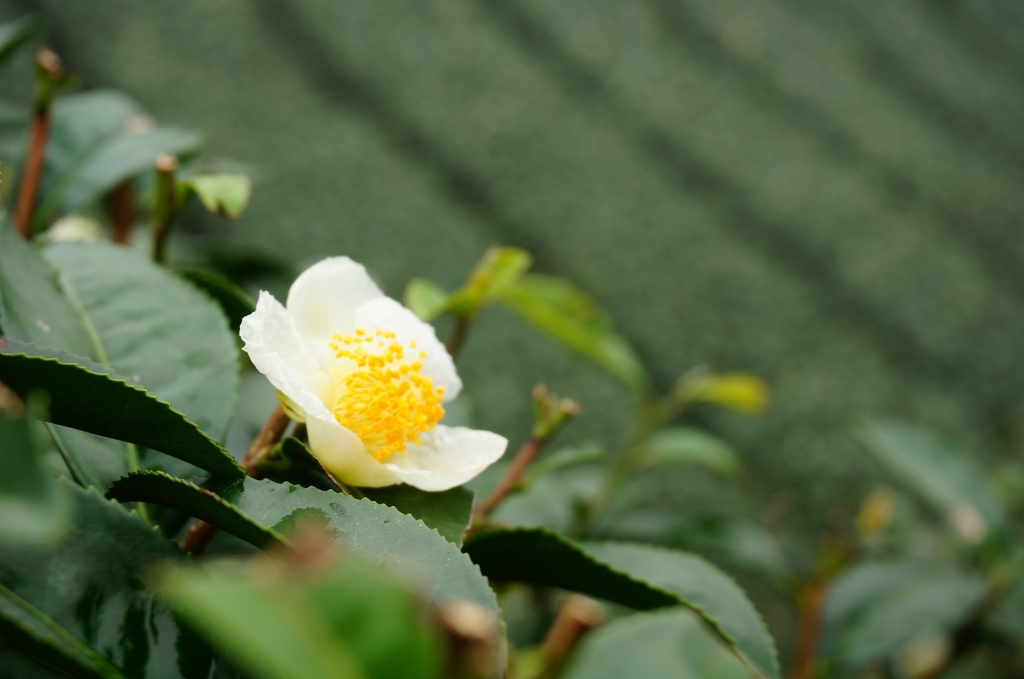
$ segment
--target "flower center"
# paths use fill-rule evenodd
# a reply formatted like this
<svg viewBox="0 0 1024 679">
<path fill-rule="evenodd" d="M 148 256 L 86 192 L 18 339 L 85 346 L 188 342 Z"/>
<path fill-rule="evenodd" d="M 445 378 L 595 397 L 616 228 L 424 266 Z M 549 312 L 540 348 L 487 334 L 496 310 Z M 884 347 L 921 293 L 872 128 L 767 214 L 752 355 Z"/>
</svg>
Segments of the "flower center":
<svg viewBox="0 0 1024 679">
<path fill-rule="evenodd" d="M 435 387 L 431 378 L 421 373 L 424 352 L 420 352 L 415 360 L 406 359 L 406 350 L 416 349 L 416 343 L 411 341 L 406 348 L 396 340 L 394 333 L 378 329 L 374 334 L 358 328 L 353 335 L 334 335 L 330 345 L 338 360 L 331 365 L 332 403 L 328 404 L 338 422 L 358 435 L 369 453 L 380 462 L 394 453 L 405 451 L 407 443 L 422 444 L 421 434 L 432 429 L 445 413 L 441 405 L 444 387 Z"/>
</svg>

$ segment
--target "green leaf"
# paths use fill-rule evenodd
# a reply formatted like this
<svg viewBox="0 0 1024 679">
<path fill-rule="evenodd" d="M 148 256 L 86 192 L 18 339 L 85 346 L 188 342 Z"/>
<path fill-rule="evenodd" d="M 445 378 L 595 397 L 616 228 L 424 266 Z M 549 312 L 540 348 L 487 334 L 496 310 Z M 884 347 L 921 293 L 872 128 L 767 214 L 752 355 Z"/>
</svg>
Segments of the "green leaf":
<svg viewBox="0 0 1024 679">
<path fill-rule="evenodd" d="M 442 492 L 426 492 L 404 484 L 394 486 L 362 489 L 364 496 L 377 503 L 393 507 L 403 513 L 422 521 L 429 527 L 437 530 L 440 535 L 449 541 L 461 547 L 466 532 L 471 522 L 475 493 L 464 487 L 458 487 Z"/>
<path fill-rule="evenodd" d="M 96 652 L 127 677 L 160 677 L 164 679 L 192 679 L 209 676 L 212 652 L 140 586 L 146 572 L 156 561 L 183 559 L 178 547 L 157 530 L 149 527 L 135 514 L 104 498 L 94 489 L 82 489 L 65 480 L 61 484 L 74 502 L 76 523 L 60 542 L 52 546 L 10 546 L 0 542 L 0 584 Z"/>
<path fill-rule="evenodd" d="M 731 409 L 747 415 L 760 415 L 768 408 L 770 401 L 770 391 L 766 382 L 758 376 L 740 372 L 715 374 L 701 367 L 683 376 L 674 388 L 673 395 L 677 402 L 687 406 L 698 403 L 708 403 Z"/>
<path fill-rule="evenodd" d="M 57 670 L 69 676 L 82 679 L 124 679 L 124 675 L 97 653 L 5 587 L 0 584 L 0 634 L 20 651 L 43 665 Z"/>
<path fill-rule="evenodd" d="M 643 365 L 628 342 L 614 331 L 610 319 L 592 298 L 565 280 L 540 274 L 528 274 L 503 291 L 499 298 L 502 303 L 539 329 L 553 337 L 566 346 L 587 358 L 626 384 L 642 399 L 648 399 L 652 393 L 651 381 Z"/>
<path fill-rule="evenodd" d="M 753 679 L 756 675 L 747 668 L 702 626 L 698 618 L 688 611 L 670 610 L 664 612 L 639 614 L 618 619 L 587 636 L 562 676 L 566 679 L 619 679 L 625 677 L 642 677 L 646 679 Z"/>
<path fill-rule="evenodd" d="M 168 405 L 105 368 L 65 354 L 57 354 L 15 341 L 0 338 L 0 380 L 24 397 L 28 392 L 39 389 L 48 393 L 51 398 L 49 421 L 64 426 L 152 448 L 216 474 L 238 477 L 245 474 L 235 461 L 212 439 Z"/>
<path fill-rule="evenodd" d="M 59 274 L 36 250 L 19 236 L 6 218 L 0 218 L 0 332 L 5 337 L 65 351 L 94 360 L 101 360 L 98 344 L 90 335 L 81 314 L 66 296 L 59 280 Z"/>
<path fill-rule="evenodd" d="M 474 315 L 479 309 L 497 299 L 522 278 L 533 262 L 528 252 L 518 248 L 494 246 L 488 249 L 481 260 L 472 271 L 466 284 L 461 288 L 450 295 L 446 304 L 446 309 L 459 316 Z"/>
<path fill-rule="evenodd" d="M 46 254 L 61 271 L 67 284 L 74 290 L 104 349 L 111 368 L 171 406 L 216 440 L 223 440 L 232 417 L 238 388 L 238 351 L 235 337 L 218 305 L 180 277 L 127 249 L 106 243 L 60 243 L 48 248 Z"/>
<path fill-rule="evenodd" d="M 336 637 L 308 603 L 285 596 L 280 592 L 268 592 L 221 566 L 209 574 L 182 570 L 167 576 L 161 582 L 162 596 L 220 650 L 255 676 L 266 679 L 364 679 L 355 657 L 342 640 Z"/>
<path fill-rule="evenodd" d="M 984 578 L 978 574 L 965 573 L 946 568 L 918 566 L 903 573 L 886 587 L 864 587 L 866 579 L 864 572 L 853 572 L 836 583 L 833 596 L 849 597 L 851 586 L 846 584 L 846 578 L 857 578 L 863 594 L 874 594 L 858 602 L 853 614 L 846 616 L 847 622 L 844 628 L 830 633 L 836 636 L 835 651 L 838 662 L 849 667 L 858 667 L 890 655 L 904 644 L 921 635 L 952 630 L 967 619 L 984 599 L 986 590 Z M 836 609 L 833 605 L 825 624 L 835 625 Z"/>
<path fill-rule="evenodd" d="M 740 463 L 733 449 L 719 438 L 695 428 L 687 427 L 668 427 L 655 432 L 644 446 L 643 464 L 649 466 L 661 464 L 698 464 L 725 475 L 735 474 L 739 469 Z"/>
<path fill-rule="evenodd" d="M 148 470 L 132 473 L 114 482 L 107 490 L 105 497 L 123 502 L 144 502 L 173 508 L 194 517 L 199 517 L 227 532 L 257 547 L 288 546 L 289 542 L 274 530 L 261 525 L 215 494 L 187 481 L 159 471 Z"/>
<path fill-rule="evenodd" d="M 325 531 L 346 541 L 350 552 L 387 569 L 414 573 L 419 580 L 426 581 L 441 602 L 456 597 L 471 599 L 493 611 L 498 611 L 494 595 L 471 561 L 452 544 L 418 520 L 394 509 L 366 499 L 359 500 L 336 492 L 248 478 L 218 484 L 211 482 L 205 491 L 167 474 L 145 474 L 147 492 L 134 492 L 131 496 L 147 503 L 169 506 L 230 531 L 238 531 L 236 511 L 262 527 L 285 535 L 301 521 L 322 525 Z M 209 492 L 215 492 L 221 499 L 216 504 L 194 496 L 205 495 Z M 121 497 L 119 489 L 133 488 L 118 482 L 111 491 L 113 497 Z M 258 547 L 266 538 L 260 534 L 252 543 Z M 231 505 L 232 513 L 223 512 L 223 503 Z"/>
<path fill-rule="evenodd" d="M 758 613 L 740 588 L 729 578 L 704 560 L 689 554 L 645 545 L 613 542 L 575 543 L 555 533 L 541 529 L 516 529 L 489 532 L 471 540 L 464 549 L 488 578 L 495 581 L 514 581 L 540 586 L 558 587 L 639 609 L 684 605 L 696 611 L 744 658 L 763 673 L 776 679 L 781 676 L 774 643 Z"/>
<path fill-rule="evenodd" d="M 18 408 L 12 404 L 5 409 L 0 402 L 0 517 L 0 541 L 25 542 L 51 542 L 63 535 L 68 525 L 70 508 L 68 500 L 44 470 L 28 419 L 21 413 L 12 412 Z"/>
<path fill-rule="evenodd" d="M 1006 517 L 991 488 L 970 455 L 956 451 L 931 432 L 918 428 L 893 422 L 874 422 L 861 429 L 860 439 L 882 464 L 946 518 L 961 538 L 970 543 L 980 542 L 991 529 L 1003 534 L 1006 529 Z"/>
<path fill-rule="evenodd" d="M 410 281 L 405 290 L 403 303 L 421 319 L 429 322 L 445 311 L 448 300 L 448 293 L 436 283 L 425 279 L 417 278 Z"/>
<path fill-rule="evenodd" d="M 184 178 L 178 183 L 179 205 L 183 205 L 190 195 L 194 193 L 209 212 L 232 219 L 240 217 L 250 200 L 252 189 L 252 182 L 246 174 L 203 174 Z"/>
<path fill-rule="evenodd" d="M 246 293 L 228 279 L 218 274 L 203 270 L 195 269 L 177 269 L 176 273 L 189 281 L 208 295 L 219 304 L 223 312 L 228 319 L 230 327 L 237 332 L 243 318 L 255 311 L 255 303 Z"/>
<path fill-rule="evenodd" d="M 46 227 L 58 211 L 71 212 L 94 203 L 121 182 L 151 170 L 157 155 L 187 156 L 197 153 L 205 143 L 201 135 L 194 132 L 172 127 L 156 126 L 147 128 L 145 123 L 134 129 L 124 126 L 113 134 L 99 139 L 90 139 L 89 144 L 75 150 L 73 165 L 55 181 L 52 190 L 42 196 L 35 220 L 37 229 Z"/>
<path fill-rule="evenodd" d="M 41 27 L 40 21 L 33 17 L 23 17 L 14 21 L 0 25 L 0 65 L 4 64 L 24 45 L 38 33 Z"/>
</svg>

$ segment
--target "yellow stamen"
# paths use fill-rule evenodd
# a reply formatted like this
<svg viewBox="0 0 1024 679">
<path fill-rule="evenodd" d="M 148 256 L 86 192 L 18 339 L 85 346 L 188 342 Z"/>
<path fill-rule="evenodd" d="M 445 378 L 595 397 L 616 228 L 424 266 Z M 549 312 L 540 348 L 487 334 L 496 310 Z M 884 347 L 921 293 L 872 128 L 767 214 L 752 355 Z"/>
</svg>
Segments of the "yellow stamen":
<svg viewBox="0 0 1024 679">
<path fill-rule="evenodd" d="M 419 360 L 405 362 L 403 347 L 394 339 L 395 333 L 378 329 L 372 334 L 357 328 L 354 335 L 334 336 L 330 345 L 338 360 L 333 363 L 331 373 L 333 391 L 332 402 L 328 404 L 338 422 L 358 435 L 370 454 L 381 462 L 394 453 L 404 451 L 408 443 L 422 444 L 420 435 L 432 429 L 445 413 L 442 405 L 443 387 L 435 387 L 431 378 L 420 373 L 425 352 L 420 352 Z M 373 341 L 383 336 L 388 342 Z"/>
</svg>

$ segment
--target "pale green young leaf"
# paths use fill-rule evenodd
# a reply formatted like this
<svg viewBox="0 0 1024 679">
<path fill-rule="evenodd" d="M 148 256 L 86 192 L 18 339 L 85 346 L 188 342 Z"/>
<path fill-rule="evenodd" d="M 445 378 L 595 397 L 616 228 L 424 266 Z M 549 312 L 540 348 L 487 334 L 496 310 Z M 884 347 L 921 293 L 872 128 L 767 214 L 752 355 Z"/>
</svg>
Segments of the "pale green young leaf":
<svg viewBox="0 0 1024 679">
<path fill-rule="evenodd" d="M 754 375 L 740 372 L 726 373 L 713 373 L 702 370 L 697 370 L 682 377 L 674 388 L 673 396 L 680 405 L 688 406 L 700 403 L 707 403 L 734 410 L 747 415 L 760 415 L 768 408 L 770 401 L 770 391 L 766 381 Z"/>
<path fill-rule="evenodd" d="M 625 677 L 642 677 L 646 679 L 755 679 L 758 675 L 743 664 L 690 612 L 685 610 L 670 609 L 659 613 L 640 613 L 618 619 L 587 636 L 563 675 L 567 679 L 619 679 Z"/>
<path fill-rule="evenodd" d="M 565 280 L 541 274 L 526 274 L 520 280 L 506 288 L 500 295 L 499 301 L 536 327 L 595 363 L 630 387 L 642 399 L 648 399 L 652 392 L 651 382 L 646 370 L 630 344 L 613 329 L 610 319 L 592 298 Z"/>
<path fill-rule="evenodd" d="M 479 309 L 497 299 L 510 287 L 520 280 L 533 263 L 529 253 L 519 248 L 494 246 L 488 249 L 481 260 L 474 268 L 464 286 L 450 295 L 445 309 L 460 316 L 475 314 Z"/>
<path fill-rule="evenodd" d="M 246 174 L 230 173 L 219 173 L 217 174 L 200 174 L 181 179 L 178 184 L 178 197 L 179 205 L 183 205 L 190 195 L 195 194 L 208 212 L 232 219 L 236 219 L 240 217 L 249 203 L 252 191 L 252 181 Z"/>
<path fill-rule="evenodd" d="M 449 297 L 448 293 L 436 283 L 422 278 L 414 278 L 408 284 L 404 293 L 404 304 L 408 308 L 422 320 L 429 322 L 445 311 Z"/>
</svg>

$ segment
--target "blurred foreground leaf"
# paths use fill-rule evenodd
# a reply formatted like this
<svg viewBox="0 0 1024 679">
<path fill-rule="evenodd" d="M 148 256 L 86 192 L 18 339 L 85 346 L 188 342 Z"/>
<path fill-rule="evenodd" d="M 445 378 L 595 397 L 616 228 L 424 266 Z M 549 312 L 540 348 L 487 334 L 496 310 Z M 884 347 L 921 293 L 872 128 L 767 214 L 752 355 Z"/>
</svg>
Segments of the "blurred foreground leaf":
<svg viewBox="0 0 1024 679">
<path fill-rule="evenodd" d="M 70 518 L 69 500 L 44 470 L 40 454 L 35 444 L 29 422 L 21 403 L 3 403 L 11 397 L 4 386 L 0 383 L 0 518 L 0 541 L 23 542 L 53 542 L 64 533 Z"/>
<path fill-rule="evenodd" d="M 0 635 L 27 656 L 46 666 L 77 679 L 124 679 L 124 675 L 92 649 L 55 623 L 49 618 L 6 588 L 0 585 Z"/>
<path fill-rule="evenodd" d="M 722 645 L 691 612 L 683 610 L 670 610 L 657 613 L 642 613 L 617 619 L 586 637 L 563 676 L 567 679 L 618 679 L 626 677 L 642 677 L 646 679 L 752 679 L 757 676 Z"/>
<path fill-rule="evenodd" d="M 439 635 L 432 630 L 420 604 L 412 594 L 370 572 L 357 562 L 322 564 L 313 573 L 290 570 L 283 564 L 263 560 L 244 564 L 220 563 L 203 572 L 192 569 L 178 569 L 163 577 L 162 594 L 227 655 L 258 677 L 308 679 L 323 678 L 410 679 L 433 679 L 438 677 L 444 651 Z"/>
<path fill-rule="evenodd" d="M 1002 534 L 1006 528 L 1006 518 L 991 488 L 971 457 L 954 450 L 933 433 L 919 428 L 892 422 L 872 422 L 861 430 L 860 438 L 877 459 L 944 517 L 962 539 L 971 544 L 981 543 L 991 529 Z"/>
<path fill-rule="evenodd" d="M 45 391 L 51 397 L 49 422 L 148 447 L 168 454 L 213 473 L 236 477 L 245 475 L 237 463 L 213 440 L 168 405 L 105 368 L 65 354 L 58 354 L 12 340 L 0 338 L 0 380 L 24 397 L 28 393 L 35 390 Z"/>
<path fill-rule="evenodd" d="M 590 296 L 563 279 L 540 274 L 527 274 L 514 284 L 506 288 L 499 298 L 501 303 L 553 338 L 592 361 L 627 385 L 642 399 L 648 398 L 653 390 L 645 368 L 628 342 L 614 331 L 609 317 Z"/>
<path fill-rule="evenodd" d="M 689 554 L 645 545 L 614 542 L 589 542 L 577 544 L 555 533 L 541 529 L 492 530 L 468 541 L 465 550 L 488 578 L 494 581 L 509 581 L 566 589 L 642 610 L 683 605 L 696 611 L 746 660 L 761 672 L 776 679 L 781 676 L 774 643 L 758 613 L 740 588 L 729 578 L 704 560 Z"/>
</svg>

